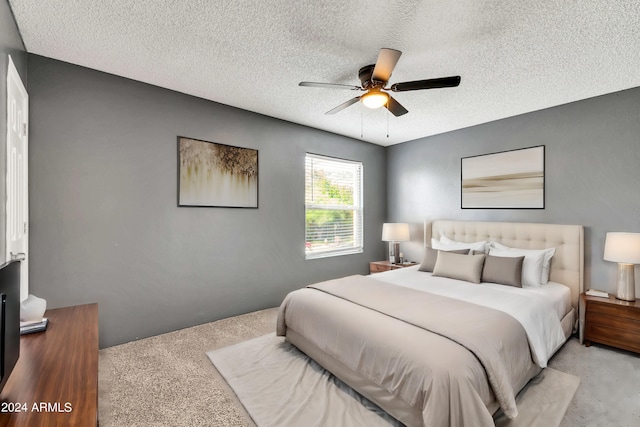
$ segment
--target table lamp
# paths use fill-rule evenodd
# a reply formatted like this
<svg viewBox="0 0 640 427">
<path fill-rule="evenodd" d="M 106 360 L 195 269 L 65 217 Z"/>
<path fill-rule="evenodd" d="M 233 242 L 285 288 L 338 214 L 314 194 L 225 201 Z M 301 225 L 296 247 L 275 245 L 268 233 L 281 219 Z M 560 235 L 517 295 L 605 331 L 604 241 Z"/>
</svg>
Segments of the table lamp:
<svg viewBox="0 0 640 427">
<path fill-rule="evenodd" d="M 604 252 L 604 260 L 610 261 L 618 263 L 617 278 L 617 289 L 616 298 L 628 301 L 635 301 L 635 288 L 634 265 L 640 263 L 640 233 L 608 232 L 606 236 Z"/>
<path fill-rule="evenodd" d="M 384 223 L 382 231 L 382 241 L 390 242 L 389 245 L 389 261 L 394 264 L 399 263 L 399 241 L 410 241 L 409 225 L 406 223 Z"/>
</svg>

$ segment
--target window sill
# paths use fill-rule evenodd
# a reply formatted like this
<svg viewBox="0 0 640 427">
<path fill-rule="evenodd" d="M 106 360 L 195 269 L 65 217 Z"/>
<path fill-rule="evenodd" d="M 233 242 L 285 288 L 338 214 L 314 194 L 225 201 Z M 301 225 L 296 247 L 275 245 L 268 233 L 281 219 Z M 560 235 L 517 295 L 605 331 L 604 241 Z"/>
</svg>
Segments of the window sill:
<svg viewBox="0 0 640 427">
<path fill-rule="evenodd" d="M 363 253 L 363 248 L 355 248 L 353 249 L 348 249 L 337 251 L 326 252 L 310 253 L 305 253 L 305 259 L 308 260 L 324 258 L 340 256 L 347 255 Z"/>
</svg>

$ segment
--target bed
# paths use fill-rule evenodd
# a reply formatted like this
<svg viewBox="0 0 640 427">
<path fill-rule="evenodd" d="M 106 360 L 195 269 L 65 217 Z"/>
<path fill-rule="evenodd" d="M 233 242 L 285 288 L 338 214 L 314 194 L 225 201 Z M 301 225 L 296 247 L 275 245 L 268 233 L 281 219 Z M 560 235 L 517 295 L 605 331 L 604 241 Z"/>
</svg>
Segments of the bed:
<svg viewBox="0 0 640 427">
<path fill-rule="evenodd" d="M 492 256 L 513 248 L 532 250 L 556 248 L 548 266 L 548 283 L 535 287 L 515 287 L 483 282 L 477 284 L 441 275 L 444 260 L 467 263 L 490 258 L 474 251 L 468 256 L 438 253 L 438 268 L 431 273 L 419 271 L 422 267 L 410 267 L 370 276 L 352 276 L 312 285 L 288 294 L 281 305 L 276 332 L 346 383 L 407 426 L 493 426 L 493 413 L 501 410 L 509 418 L 516 418 L 515 394 L 546 366 L 548 359 L 560 348 L 576 327 L 579 295 L 583 289 L 583 227 L 578 225 L 453 221 L 425 222 L 425 246 L 437 244 L 436 240 L 459 244 L 485 242 L 496 246 Z"/>
</svg>

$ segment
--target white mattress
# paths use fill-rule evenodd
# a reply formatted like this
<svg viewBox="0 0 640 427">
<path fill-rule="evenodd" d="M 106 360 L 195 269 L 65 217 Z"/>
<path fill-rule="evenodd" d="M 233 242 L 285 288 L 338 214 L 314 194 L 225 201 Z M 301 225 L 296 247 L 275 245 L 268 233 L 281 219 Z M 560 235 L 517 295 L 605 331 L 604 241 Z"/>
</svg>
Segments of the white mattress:
<svg viewBox="0 0 640 427">
<path fill-rule="evenodd" d="M 519 288 L 491 283 L 476 284 L 442 277 L 434 277 L 429 273 L 418 271 L 419 266 L 415 266 L 374 274 L 369 277 L 377 280 L 461 300 L 499 310 L 509 314 L 520 322 L 526 331 L 530 344 L 534 361 L 541 367 L 546 367 L 548 360 L 562 345 L 566 339 L 561 324 L 561 319 L 572 310 L 570 289 L 562 284 L 551 282 L 543 286 Z"/>
</svg>

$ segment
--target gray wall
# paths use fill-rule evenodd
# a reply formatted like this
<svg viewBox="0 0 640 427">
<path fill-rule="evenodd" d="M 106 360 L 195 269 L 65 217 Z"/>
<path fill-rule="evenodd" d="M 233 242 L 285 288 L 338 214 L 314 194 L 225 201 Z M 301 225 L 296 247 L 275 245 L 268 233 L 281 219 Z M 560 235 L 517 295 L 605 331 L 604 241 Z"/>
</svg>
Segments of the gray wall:
<svg viewBox="0 0 640 427">
<path fill-rule="evenodd" d="M 7 118 L 7 100 L 6 85 L 8 62 L 8 55 L 10 55 L 26 88 L 27 86 L 27 55 L 20 35 L 8 3 L 6 0 L 0 0 L 0 143 L 0 200 L 4 200 L 2 206 L 5 206 L 6 194 L 6 140 L 7 130 L 6 126 Z M 5 236 L 6 226 L 6 213 L 4 207 L 0 209 L 0 255 L 1 265 L 6 257 L 6 240 Z"/>
<path fill-rule="evenodd" d="M 385 152 L 384 148 L 58 61 L 29 54 L 28 63 L 31 106 L 30 173 L 31 227 L 31 292 L 48 300 L 49 308 L 98 301 L 100 321 L 100 346 L 104 347 L 242 313 L 278 305 L 287 292 L 313 282 L 341 276 L 368 272 L 368 262 L 385 256 L 380 232 L 386 209 Z M 364 162 L 365 249 L 363 254 L 304 261 L 304 156 L 306 151 L 357 160 Z M 177 207 L 177 135 L 259 150 L 259 209 L 199 208 Z"/>
<path fill-rule="evenodd" d="M 426 219 L 447 219 L 580 224 L 585 226 L 586 286 L 615 292 L 616 265 L 602 260 L 605 235 L 608 231 L 640 232 L 640 98 L 640 88 L 628 90 L 510 118 L 390 147 L 387 153 L 388 203 L 387 220 L 412 223 L 412 242 L 404 244 L 402 249 L 417 261 L 422 257 L 422 222 Z M 460 208 L 460 162 L 463 157 L 527 147 L 545 144 L 546 166 L 546 201 L 544 210 L 472 210 Z M 636 266 L 636 279 L 640 271 Z"/>
</svg>

